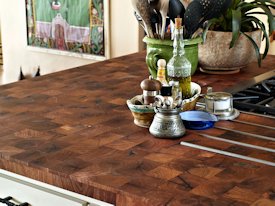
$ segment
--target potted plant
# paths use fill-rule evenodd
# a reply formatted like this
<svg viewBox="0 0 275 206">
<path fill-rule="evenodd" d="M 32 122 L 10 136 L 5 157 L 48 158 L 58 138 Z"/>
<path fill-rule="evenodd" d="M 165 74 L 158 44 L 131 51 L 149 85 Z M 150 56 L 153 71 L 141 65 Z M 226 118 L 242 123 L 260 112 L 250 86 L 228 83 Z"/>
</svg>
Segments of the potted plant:
<svg viewBox="0 0 275 206">
<path fill-rule="evenodd" d="M 223 11 L 227 9 L 231 2 L 231 0 L 206 0 L 182 0 L 131 0 L 137 17 L 145 31 L 146 35 L 144 41 L 147 45 L 147 51 L 146 62 L 150 72 L 153 77 L 156 77 L 157 71 L 157 60 L 161 58 L 167 61 L 172 57 L 173 45 L 171 38 L 173 35 L 173 23 L 170 23 L 177 17 L 181 17 L 183 20 L 183 33 L 185 41 L 185 55 L 192 65 L 192 76 L 195 72 L 198 64 L 198 45 L 203 41 L 199 35 L 198 29 L 205 21 L 215 17 L 219 17 Z"/>
<path fill-rule="evenodd" d="M 171 25 L 170 21 L 179 16 L 184 19 L 184 14 L 190 0 L 132 0 L 132 2 L 136 17 L 139 22 L 144 29 L 146 36 L 143 40 L 147 44 L 147 49 L 146 62 L 150 73 L 155 79 L 157 74 L 157 61 L 160 59 L 164 59 L 168 62 L 173 54 L 173 42 L 171 39 Z M 198 62 L 198 44 L 202 42 L 202 37 L 194 37 L 189 39 L 185 39 L 185 54 L 191 63 L 192 67 L 192 74 L 194 74 L 197 68 Z"/>
<path fill-rule="evenodd" d="M 258 65 L 261 66 L 261 62 L 267 55 L 269 47 L 269 37 L 275 29 L 275 24 L 274 17 L 270 9 L 275 8 L 275 4 L 274 0 L 254 0 L 250 1 L 240 0 L 233 0 L 230 6 L 220 17 L 209 20 L 205 28 L 203 36 L 205 43 L 199 47 L 199 62 L 201 66 L 201 70 L 207 73 L 235 73 L 240 71 L 240 69 L 246 66 L 254 60 L 258 59 Z M 255 15 L 262 15 L 267 16 L 268 19 L 269 33 L 263 22 Z M 266 40 L 265 47 L 263 55 L 260 54 L 260 50 L 261 40 Z"/>
</svg>

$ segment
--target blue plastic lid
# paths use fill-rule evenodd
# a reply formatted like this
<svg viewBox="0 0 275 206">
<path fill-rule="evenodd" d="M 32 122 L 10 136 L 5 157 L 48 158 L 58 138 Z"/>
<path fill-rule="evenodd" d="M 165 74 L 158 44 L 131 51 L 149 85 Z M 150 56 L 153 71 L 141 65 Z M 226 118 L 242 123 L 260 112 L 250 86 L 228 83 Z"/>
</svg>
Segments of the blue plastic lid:
<svg viewBox="0 0 275 206">
<path fill-rule="evenodd" d="M 184 124 L 186 128 L 191 129 L 198 130 L 202 130 L 207 129 L 213 127 L 215 122 L 219 120 L 217 118 L 215 115 L 202 111 L 187 111 L 185 112 L 181 112 L 180 115 L 181 119 L 182 119 Z"/>
</svg>

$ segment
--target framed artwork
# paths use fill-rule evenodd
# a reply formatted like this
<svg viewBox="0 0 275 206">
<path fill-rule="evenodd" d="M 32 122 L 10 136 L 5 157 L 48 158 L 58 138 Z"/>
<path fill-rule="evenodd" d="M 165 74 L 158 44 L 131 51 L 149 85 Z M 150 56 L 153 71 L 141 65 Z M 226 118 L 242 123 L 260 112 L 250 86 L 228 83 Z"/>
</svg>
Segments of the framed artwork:
<svg viewBox="0 0 275 206">
<path fill-rule="evenodd" d="M 101 60 L 109 58 L 109 45 L 108 41 L 109 37 L 108 26 L 109 28 L 108 5 L 108 0 L 26 0 L 27 32 L 27 45 L 33 50 L 57 54 L 65 55 L 88 58 L 97 60 Z"/>
</svg>

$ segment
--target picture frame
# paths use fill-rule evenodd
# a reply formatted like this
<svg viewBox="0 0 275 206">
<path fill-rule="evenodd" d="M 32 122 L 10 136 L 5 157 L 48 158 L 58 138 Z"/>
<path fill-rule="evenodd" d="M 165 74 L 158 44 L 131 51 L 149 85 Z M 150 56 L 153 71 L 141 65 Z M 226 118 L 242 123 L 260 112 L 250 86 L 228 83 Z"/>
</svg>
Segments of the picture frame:
<svg viewBox="0 0 275 206">
<path fill-rule="evenodd" d="M 109 0 L 26 0 L 26 15 L 27 37 L 27 48 L 32 51 L 45 52 L 51 54 L 70 56 L 95 60 L 104 60 L 110 58 L 110 50 L 109 19 Z"/>
</svg>

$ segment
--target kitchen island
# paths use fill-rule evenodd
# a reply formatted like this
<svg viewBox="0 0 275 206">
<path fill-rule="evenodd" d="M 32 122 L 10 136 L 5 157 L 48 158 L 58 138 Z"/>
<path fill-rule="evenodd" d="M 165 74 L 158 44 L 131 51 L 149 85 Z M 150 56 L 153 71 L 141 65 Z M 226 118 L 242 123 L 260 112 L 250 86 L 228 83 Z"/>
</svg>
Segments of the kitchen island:
<svg viewBox="0 0 275 206">
<path fill-rule="evenodd" d="M 275 153 L 251 149 L 233 144 L 202 138 L 199 133 L 218 136 L 275 149 L 274 141 L 251 138 L 234 132 L 216 128 L 203 131 L 187 131 L 185 136 L 177 140 L 157 139 L 150 135 L 147 129 L 138 127 L 134 125 L 132 116 L 125 101 L 142 92 L 139 86 L 140 82 L 148 76 L 148 72 L 145 62 L 145 53 L 137 53 L 118 58 L 14 83 L 1 86 L 0 95 L 0 168 L 21 175 L 90 197 L 119 206 L 194 205 L 275 205 L 275 167 L 250 161 L 238 159 L 180 145 L 181 141 L 201 144 L 219 149 L 269 161 L 275 162 Z M 193 81 L 201 85 L 203 93 L 209 85 L 216 91 L 227 90 L 248 80 L 258 75 L 275 69 L 275 57 L 269 56 L 258 69 L 255 62 L 237 74 L 231 75 L 209 75 L 198 72 L 193 76 Z M 220 121 L 216 125 L 220 127 L 234 129 L 275 138 L 274 131 L 275 119 L 245 114 L 241 114 L 238 120 L 254 123 L 255 125 L 244 124 L 230 121 Z M 269 126 L 270 130 L 259 125 Z"/>
</svg>

